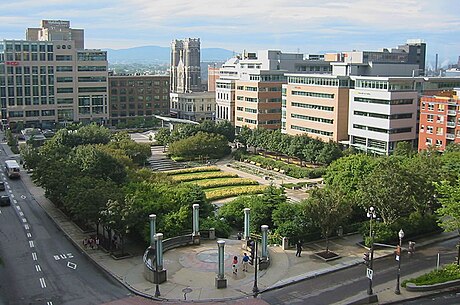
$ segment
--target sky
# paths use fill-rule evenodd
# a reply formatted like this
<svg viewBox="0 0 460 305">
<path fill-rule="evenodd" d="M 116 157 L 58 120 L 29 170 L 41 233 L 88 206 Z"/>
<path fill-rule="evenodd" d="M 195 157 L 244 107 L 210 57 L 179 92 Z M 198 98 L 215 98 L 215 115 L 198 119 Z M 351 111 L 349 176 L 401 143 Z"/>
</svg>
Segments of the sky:
<svg viewBox="0 0 460 305">
<path fill-rule="evenodd" d="M 315 53 L 328 51 L 377 50 L 385 47 L 390 48 L 404 43 L 409 39 L 422 39 L 427 43 L 428 61 L 438 53 L 440 64 L 457 61 L 460 51 L 460 17 L 457 0 L 224 0 L 37 0 L 0 0 L 0 39 L 24 39 L 26 27 L 39 27 L 41 19 L 70 20 L 72 28 L 85 28 L 85 43 L 87 48 L 108 48 L 121 49 L 139 46 L 154 45 L 167 47 L 173 39 L 200 38 L 202 48 L 223 48 L 237 52 L 276 49 L 286 52 Z"/>
</svg>

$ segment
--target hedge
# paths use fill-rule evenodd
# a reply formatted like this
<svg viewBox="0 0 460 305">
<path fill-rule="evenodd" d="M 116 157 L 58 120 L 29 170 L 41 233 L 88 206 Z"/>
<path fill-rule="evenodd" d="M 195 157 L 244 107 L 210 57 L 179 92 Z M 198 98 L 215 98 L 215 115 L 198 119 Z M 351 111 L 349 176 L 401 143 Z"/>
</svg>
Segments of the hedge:
<svg viewBox="0 0 460 305">
<path fill-rule="evenodd" d="M 220 169 L 218 167 L 214 166 L 205 166 L 201 167 L 188 168 L 173 170 L 163 172 L 166 173 L 168 175 L 175 175 L 188 173 L 207 172 L 213 172 L 220 171 Z"/>
<path fill-rule="evenodd" d="M 240 186 L 224 188 L 214 189 L 205 190 L 206 198 L 209 200 L 214 200 L 242 195 L 258 194 L 262 193 L 268 186 L 264 185 L 251 185 L 249 186 Z"/>
<path fill-rule="evenodd" d="M 229 186 L 250 185 L 258 185 L 258 182 L 251 179 L 243 178 L 220 178 L 216 179 L 205 179 L 186 183 L 193 183 L 198 185 L 204 189 L 221 187 L 222 186 Z"/>
<path fill-rule="evenodd" d="M 282 161 L 278 161 L 268 158 L 262 156 L 250 155 L 243 155 L 240 157 L 260 164 L 264 168 L 277 168 L 284 171 L 286 175 L 296 178 L 318 178 L 325 174 L 325 167 L 312 168 L 308 168 L 302 167 L 292 164 L 288 164 Z"/>
<path fill-rule="evenodd" d="M 416 285 L 416 286 L 429 285 L 437 284 L 459 279 L 460 279 L 460 266 L 453 263 L 443 266 L 443 268 L 439 270 L 434 270 L 428 273 L 422 275 L 416 278 L 402 281 L 402 287 L 406 287 L 407 283 L 412 283 Z"/>
<path fill-rule="evenodd" d="M 238 177 L 238 175 L 233 173 L 221 172 L 204 172 L 202 173 L 191 173 L 187 174 L 175 175 L 171 176 L 171 180 L 178 182 L 184 182 L 198 180 L 214 178 L 221 178 Z"/>
</svg>

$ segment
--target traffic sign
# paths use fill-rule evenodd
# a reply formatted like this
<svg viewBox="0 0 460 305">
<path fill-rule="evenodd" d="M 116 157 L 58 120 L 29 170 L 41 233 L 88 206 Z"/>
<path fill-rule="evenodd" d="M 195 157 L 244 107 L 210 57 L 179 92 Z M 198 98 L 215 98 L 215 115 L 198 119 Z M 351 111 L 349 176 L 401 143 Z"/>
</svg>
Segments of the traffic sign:
<svg viewBox="0 0 460 305">
<path fill-rule="evenodd" d="M 367 273 L 366 271 L 367 275 L 366 273 L 367 278 L 371 279 L 372 281 L 373 277 L 373 270 L 369 268 L 367 268 Z"/>
</svg>

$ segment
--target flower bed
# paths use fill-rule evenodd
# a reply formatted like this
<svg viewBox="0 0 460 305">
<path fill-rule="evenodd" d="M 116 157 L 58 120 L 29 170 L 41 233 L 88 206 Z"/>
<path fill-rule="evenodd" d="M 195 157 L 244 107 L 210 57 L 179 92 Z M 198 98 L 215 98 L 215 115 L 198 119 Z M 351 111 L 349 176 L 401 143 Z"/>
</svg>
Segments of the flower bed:
<svg viewBox="0 0 460 305">
<path fill-rule="evenodd" d="M 218 167 L 214 166 L 202 166 L 204 167 L 199 167 L 180 169 L 167 171 L 163 172 L 166 173 L 168 175 L 176 175 L 189 173 L 208 172 L 216 172 L 221 170 Z"/>
<path fill-rule="evenodd" d="M 188 182 L 186 183 L 193 183 L 198 185 L 204 189 L 221 187 L 224 186 L 231 186 L 252 185 L 256 185 L 259 183 L 258 182 L 251 179 L 243 178 L 219 178 L 217 179 L 205 179 L 196 181 Z"/>
<path fill-rule="evenodd" d="M 194 173 L 175 175 L 171 176 L 171 180 L 178 182 L 187 182 L 197 180 L 207 179 L 214 178 L 223 178 L 238 177 L 238 175 L 233 173 L 219 172 L 196 172 L 198 173 Z"/>
<path fill-rule="evenodd" d="M 242 195 L 259 194 L 263 192 L 267 186 L 263 185 L 250 185 L 248 186 L 230 186 L 226 188 L 211 189 L 205 190 L 206 198 L 209 200 L 214 200 Z"/>
<path fill-rule="evenodd" d="M 447 264 L 442 269 L 438 270 L 434 270 L 430 272 L 413 279 L 406 280 L 401 283 L 404 288 L 409 283 L 415 284 L 416 286 L 429 285 L 437 284 L 460 279 L 460 266 L 453 264 Z"/>
</svg>

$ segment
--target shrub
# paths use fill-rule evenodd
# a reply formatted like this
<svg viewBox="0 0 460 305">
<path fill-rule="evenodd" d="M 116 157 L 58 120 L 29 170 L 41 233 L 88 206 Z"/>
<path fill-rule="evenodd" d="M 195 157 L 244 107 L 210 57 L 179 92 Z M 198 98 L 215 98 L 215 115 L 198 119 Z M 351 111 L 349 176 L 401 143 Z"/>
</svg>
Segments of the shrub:
<svg viewBox="0 0 460 305">
<path fill-rule="evenodd" d="M 188 173 L 207 172 L 212 172 L 219 171 L 221 170 L 217 167 L 215 166 L 205 166 L 201 167 L 187 168 L 174 170 L 166 171 L 164 172 L 168 175 L 175 175 Z"/>
<path fill-rule="evenodd" d="M 206 172 L 202 173 L 195 173 L 176 175 L 171 176 L 172 181 L 181 182 L 192 181 L 197 180 L 213 178 L 235 177 L 238 177 L 238 175 L 233 173 L 219 172 Z"/>
<path fill-rule="evenodd" d="M 216 237 L 221 238 L 228 238 L 230 235 L 232 230 L 230 225 L 225 221 L 223 221 L 214 217 L 208 217 L 208 218 L 200 220 L 200 228 L 204 230 L 210 230 L 208 229 L 213 228 L 215 229 Z"/>
<path fill-rule="evenodd" d="M 228 186 L 249 185 L 256 185 L 259 183 L 258 182 L 251 179 L 243 178 L 220 178 L 218 179 L 205 179 L 192 182 L 187 182 L 189 183 L 193 183 L 198 185 L 204 189 L 221 187 L 224 186 Z"/>
<path fill-rule="evenodd" d="M 439 270 L 434 270 L 428 273 L 422 275 L 416 278 L 402 281 L 402 287 L 406 287 L 407 283 L 412 283 L 418 286 L 425 285 L 431 285 L 450 281 L 460 279 L 460 266 L 453 264 L 449 264 L 444 266 Z"/>
<path fill-rule="evenodd" d="M 263 193 L 263 192 L 267 186 L 263 185 L 251 185 L 249 186 L 239 186 L 226 188 L 212 189 L 205 190 L 206 198 L 209 200 L 214 200 L 231 197 L 242 195 L 257 194 Z"/>
<path fill-rule="evenodd" d="M 170 144 L 168 150 L 170 154 L 176 157 L 182 157 L 191 160 L 206 156 L 210 158 L 220 158 L 224 156 L 229 154 L 231 150 L 228 145 L 228 141 L 225 137 L 221 135 L 213 134 L 203 132 L 199 132 L 194 135 L 181 140 L 176 141 Z"/>
</svg>

